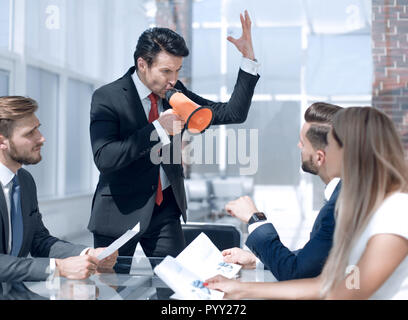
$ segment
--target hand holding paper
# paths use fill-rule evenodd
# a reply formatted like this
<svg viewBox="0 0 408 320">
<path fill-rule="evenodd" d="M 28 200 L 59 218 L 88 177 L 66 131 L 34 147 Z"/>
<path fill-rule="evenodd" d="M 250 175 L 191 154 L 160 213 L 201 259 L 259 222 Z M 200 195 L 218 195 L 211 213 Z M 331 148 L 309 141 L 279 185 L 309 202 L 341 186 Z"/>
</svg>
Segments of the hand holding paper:
<svg viewBox="0 0 408 320">
<path fill-rule="evenodd" d="M 200 277 L 184 267 L 175 259 L 168 255 L 159 265 L 155 267 L 154 272 L 176 293 L 171 298 L 183 300 L 217 300 L 222 299 L 224 293 L 215 290 L 211 290 L 205 287 L 203 282 Z"/>
<path fill-rule="evenodd" d="M 135 236 L 140 232 L 140 223 L 139 223 L 131 230 L 129 230 L 119 238 L 115 241 L 108 247 L 100 253 L 97 257 L 98 260 L 102 260 L 110 256 L 116 251 L 118 250 L 131 239 Z"/>
<path fill-rule="evenodd" d="M 96 249 L 90 248 L 87 254 L 87 255 L 92 256 L 96 258 L 100 261 L 99 262 L 97 266 L 98 267 L 98 271 L 103 270 L 112 269 L 113 267 L 116 263 L 118 255 L 118 251 L 115 251 L 110 255 L 102 260 L 98 259 L 98 258 L 99 254 L 100 256 L 102 252 L 104 252 L 106 248 L 94 248 Z"/>
</svg>

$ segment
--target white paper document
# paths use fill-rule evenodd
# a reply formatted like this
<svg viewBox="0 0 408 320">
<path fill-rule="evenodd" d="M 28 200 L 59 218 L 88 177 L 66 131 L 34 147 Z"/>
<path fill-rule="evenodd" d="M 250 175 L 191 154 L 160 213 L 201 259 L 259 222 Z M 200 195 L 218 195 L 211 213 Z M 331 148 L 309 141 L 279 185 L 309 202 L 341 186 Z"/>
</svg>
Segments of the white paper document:
<svg viewBox="0 0 408 320">
<path fill-rule="evenodd" d="M 98 260 L 102 260 L 114 253 L 114 252 L 120 248 L 135 236 L 140 232 L 140 223 L 139 223 L 131 230 L 129 230 L 119 238 L 116 240 L 100 254 L 97 258 Z"/>
<path fill-rule="evenodd" d="M 203 232 L 175 258 L 168 256 L 153 271 L 176 293 L 172 298 L 195 300 L 199 299 L 216 300 L 222 299 L 224 293 L 206 288 L 203 284 L 207 279 L 217 275 L 222 275 L 228 278 L 232 278 L 242 269 L 240 265 L 224 262 L 222 254 L 218 249 Z"/>
<path fill-rule="evenodd" d="M 222 254 L 207 236 L 202 232 L 197 238 L 188 245 L 176 258 L 178 262 L 186 268 L 193 271 L 198 274 L 206 280 L 217 275 L 221 275 L 227 278 L 231 279 L 238 273 L 241 268 L 240 265 L 229 263 L 225 263 Z"/>
<path fill-rule="evenodd" d="M 154 270 L 157 275 L 176 293 L 172 298 L 176 298 L 182 300 L 219 300 L 223 298 L 224 293 L 214 290 L 209 289 L 203 285 L 204 283 L 202 278 L 182 266 L 177 260 L 170 256 L 167 256 Z"/>
</svg>

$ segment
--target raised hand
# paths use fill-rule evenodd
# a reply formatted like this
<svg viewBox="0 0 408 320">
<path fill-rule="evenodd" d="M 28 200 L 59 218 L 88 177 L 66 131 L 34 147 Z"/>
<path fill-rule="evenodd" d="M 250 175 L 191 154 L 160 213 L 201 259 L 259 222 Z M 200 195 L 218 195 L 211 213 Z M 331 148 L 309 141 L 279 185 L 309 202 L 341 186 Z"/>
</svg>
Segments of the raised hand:
<svg viewBox="0 0 408 320">
<path fill-rule="evenodd" d="M 242 27 L 242 34 L 240 38 L 238 39 L 234 38 L 230 36 L 227 37 L 227 40 L 234 44 L 237 48 L 243 55 L 244 57 L 249 59 L 251 60 L 255 60 L 255 55 L 254 53 L 252 40 L 251 29 L 252 22 L 246 9 L 244 15 L 240 14 L 240 18 Z"/>
</svg>

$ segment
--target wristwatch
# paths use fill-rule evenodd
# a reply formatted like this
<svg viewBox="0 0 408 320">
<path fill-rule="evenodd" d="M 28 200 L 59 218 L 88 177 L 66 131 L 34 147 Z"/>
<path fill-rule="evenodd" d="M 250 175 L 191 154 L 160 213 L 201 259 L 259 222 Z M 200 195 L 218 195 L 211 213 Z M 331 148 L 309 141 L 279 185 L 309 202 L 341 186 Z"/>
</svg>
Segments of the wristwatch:
<svg viewBox="0 0 408 320">
<path fill-rule="evenodd" d="M 267 218 L 263 212 L 258 212 L 254 213 L 251 217 L 248 222 L 248 226 L 249 225 L 253 223 L 267 220 Z"/>
</svg>

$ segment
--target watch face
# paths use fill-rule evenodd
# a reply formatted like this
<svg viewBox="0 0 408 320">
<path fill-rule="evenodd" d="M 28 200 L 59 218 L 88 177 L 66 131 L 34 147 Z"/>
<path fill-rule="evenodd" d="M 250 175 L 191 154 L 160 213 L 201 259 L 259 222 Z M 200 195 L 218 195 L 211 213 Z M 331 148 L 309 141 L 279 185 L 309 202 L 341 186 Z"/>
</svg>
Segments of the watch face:
<svg viewBox="0 0 408 320">
<path fill-rule="evenodd" d="M 262 221 L 267 220 L 266 215 L 265 217 L 264 213 L 260 212 L 255 212 L 257 213 L 254 213 L 251 217 L 248 222 L 250 224 L 260 221 Z"/>
<path fill-rule="evenodd" d="M 258 218 L 261 219 L 266 219 L 266 218 L 263 212 L 258 212 L 256 213 L 255 213 Z"/>
<path fill-rule="evenodd" d="M 258 219 L 259 220 L 266 220 L 266 217 L 264 213 L 262 212 L 257 212 L 254 214 Z"/>
</svg>

